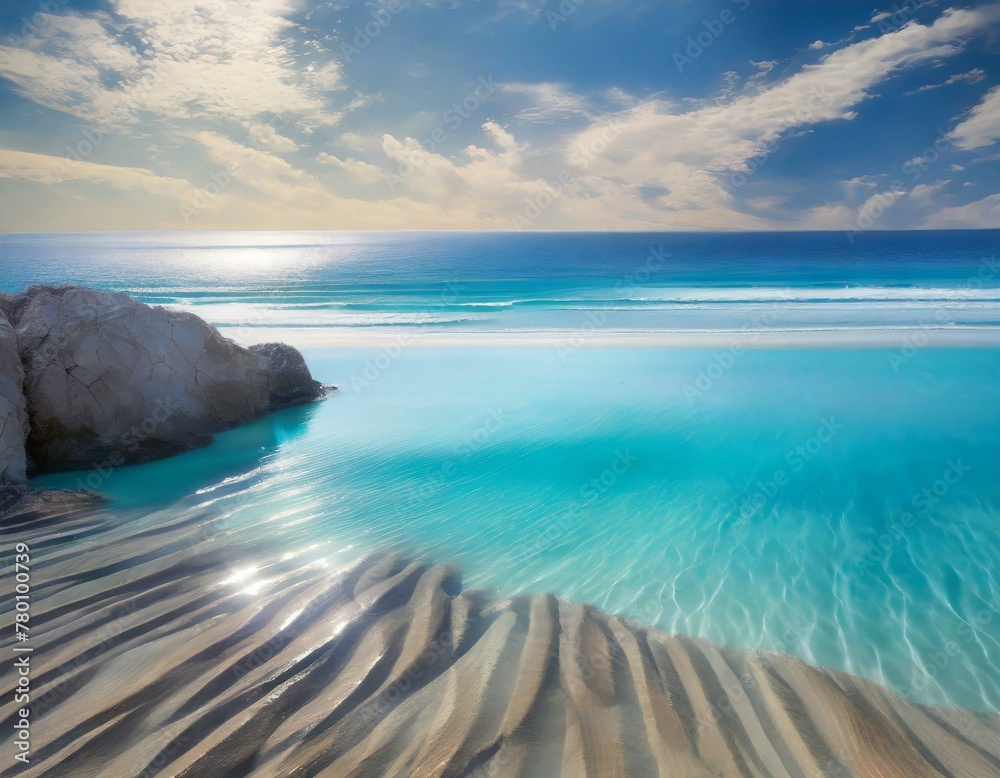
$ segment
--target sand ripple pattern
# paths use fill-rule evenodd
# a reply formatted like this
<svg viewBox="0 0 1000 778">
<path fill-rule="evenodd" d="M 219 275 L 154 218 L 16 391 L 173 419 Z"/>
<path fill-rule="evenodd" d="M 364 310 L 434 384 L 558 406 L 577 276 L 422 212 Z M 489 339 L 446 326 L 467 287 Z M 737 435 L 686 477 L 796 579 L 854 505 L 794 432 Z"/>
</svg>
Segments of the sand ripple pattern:
<svg viewBox="0 0 1000 778">
<path fill-rule="evenodd" d="M 122 525 L 96 509 L 51 503 L 4 520 L 0 528 L 5 546 L 30 534 L 33 540 L 33 688 L 32 763 L 26 771 L 3 765 L 3 775 L 46 776 L 338 776 L 906 776 L 1000 776 L 1000 718 L 957 709 L 919 706 L 859 677 L 808 665 L 787 655 L 724 648 L 700 639 L 670 635 L 549 595 L 499 598 L 483 591 L 463 591 L 459 571 L 451 565 L 428 566 L 391 552 L 332 567 L 305 552 L 271 558 L 258 530 L 221 525 L 206 507 Z M 14 676 L 7 661 L 0 682 L 3 754 L 12 754 Z M 13 612 L 2 613 L 3 650 L 9 653 Z"/>
</svg>

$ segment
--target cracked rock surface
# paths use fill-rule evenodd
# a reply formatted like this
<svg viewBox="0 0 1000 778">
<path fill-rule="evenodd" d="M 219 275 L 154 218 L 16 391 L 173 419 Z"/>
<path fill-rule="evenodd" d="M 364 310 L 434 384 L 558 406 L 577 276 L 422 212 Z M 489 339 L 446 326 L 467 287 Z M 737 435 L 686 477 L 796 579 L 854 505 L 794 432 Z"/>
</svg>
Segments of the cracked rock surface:
<svg viewBox="0 0 1000 778">
<path fill-rule="evenodd" d="M 195 315 L 142 304 L 125 295 L 72 286 L 34 286 L 0 303 L 0 311 L 8 307 L 19 360 L 2 351 L 2 377 L 15 376 L 23 364 L 23 393 L 31 428 L 26 440 L 27 455 L 38 471 L 88 468 L 100 463 L 125 464 L 162 458 L 209 442 L 213 433 L 255 420 L 273 408 L 309 402 L 323 396 L 323 387 L 312 378 L 300 354 L 291 347 L 280 345 L 284 357 L 276 363 L 270 352 L 255 353 L 223 337 L 219 332 Z M 1 348 L 9 348 L 11 340 L 0 331 Z"/>
<path fill-rule="evenodd" d="M 5 304 L 11 301 L 10 295 L 0 296 L 0 509 L 7 499 L 17 494 L 27 486 L 25 443 L 29 430 L 26 400 L 23 392 L 24 372 L 18 353 L 15 333 L 5 313 Z"/>
<path fill-rule="evenodd" d="M 301 404 L 315 398 L 316 394 L 324 391 L 323 385 L 313 379 L 302 355 L 297 349 L 282 343 L 267 343 L 251 346 L 249 350 L 267 360 L 271 384 L 270 393 L 270 410 L 276 410 Z"/>
</svg>

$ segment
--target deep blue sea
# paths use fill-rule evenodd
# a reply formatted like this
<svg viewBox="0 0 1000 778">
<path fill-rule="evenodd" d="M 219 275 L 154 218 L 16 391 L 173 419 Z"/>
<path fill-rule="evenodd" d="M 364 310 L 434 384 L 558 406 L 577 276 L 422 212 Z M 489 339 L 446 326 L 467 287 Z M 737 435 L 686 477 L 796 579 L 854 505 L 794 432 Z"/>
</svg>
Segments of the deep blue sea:
<svg viewBox="0 0 1000 778">
<path fill-rule="evenodd" d="M 123 511 L 209 503 L 235 523 L 266 515 L 275 533 L 260 540 L 278 556 L 309 551 L 336 565 L 368 549 L 389 547 L 464 566 L 466 584 L 508 593 L 549 591 L 676 632 L 737 646 L 777 650 L 877 680 L 914 699 L 1000 712 L 1000 269 L 995 232 L 865 233 L 852 243 L 842 234 L 425 234 L 245 233 L 4 236 L 0 246 L 0 289 L 13 292 L 30 283 L 76 282 L 127 292 L 147 302 L 191 309 L 245 343 L 282 338 L 302 346 L 315 376 L 341 388 L 324 403 L 282 412 L 219 436 L 211 446 L 160 462 L 118 469 L 96 484 Z M 89 485 L 86 472 L 39 477 L 38 485 Z"/>
<path fill-rule="evenodd" d="M 175 305 L 194 310 L 219 325 L 236 327 L 419 328 L 424 332 L 576 333 L 597 327 L 605 332 L 772 331 L 835 331 L 856 327 L 967 328 L 1000 324 L 1000 265 L 995 264 L 1000 231 L 859 234 L 853 243 L 842 233 L 661 234 L 293 233 L 129 233 L 65 235 L 6 235 L 0 247 L 4 271 L 0 288 L 11 292 L 31 283 L 76 282 L 129 293 L 148 303 Z"/>
</svg>

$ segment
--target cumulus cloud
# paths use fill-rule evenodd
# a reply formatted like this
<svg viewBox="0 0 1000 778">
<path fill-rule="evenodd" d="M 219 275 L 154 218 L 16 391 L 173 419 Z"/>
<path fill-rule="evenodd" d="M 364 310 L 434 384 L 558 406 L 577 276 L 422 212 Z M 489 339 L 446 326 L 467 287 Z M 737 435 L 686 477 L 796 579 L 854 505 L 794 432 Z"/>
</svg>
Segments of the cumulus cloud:
<svg viewBox="0 0 1000 778">
<path fill-rule="evenodd" d="M 188 204 L 200 193 L 199 227 L 362 228 L 733 229 L 835 226 L 875 208 L 932 207 L 936 187 L 927 183 L 881 207 L 872 178 L 835 185 L 845 200 L 795 212 L 795 198 L 761 188 L 740 189 L 775 148 L 825 122 L 852 121 L 876 87 L 901 70 L 959 53 L 966 39 L 998 18 L 998 5 L 944 12 L 931 24 L 910 22 L 852 44 L 810 45 L 819 59 L 794 71 L 778 60 L 751 61 L 754 71 L 740 86 L 738 73 L 728 78 L 730 88 L 712 102 L 675 102 L 658 93 L 641 97 L 607 85 L 600 94 L 584 95 L 568 84 L 553 81 L 500 83 L 502 119 L 478 118 L 479 129 L 464 127 L 444 142 L 428 145 L 396 129 L 415 115 L 388 117 L 394 106 L 381 106 L 373 123 L 334 135 L 328 128 L 370 101 L 352 91 L 338 62 L 315 47 L 296 48 L 295 0 L 109 0 L 107 12 L 44 14 L 27 34 L 0 46 L 0 73 L 37 104 L 107 127 L 130 130 L 134 138 L 155 133 L 156 150 L 135 167 L 81 163 L 65 181 L 86 181 L 121 191 L 140 190 Z M 952 133 L 960 149 L 982 148 L 1000 138 L 1000 90 L 990 91 Z M 20 152 L 1 152 L 0 177 L 61 186 L 43 176 L 52 158 Z M 992 213 L 988 203 L 948 217 L 954 221 L 984 219 Z M 975 70 L 948 79 L 974 83 L 983 72 Z M 160 176 L 146 159 L 163 162 L 170 176 Z M 207 181 L 226 183 L 206 200 Z"/>
<path fill-rule="evenodd" d="M 777 144 L 822 122 L 854 119 L 859 105 L 871 96 L 871 89 L 899 70 L 958 52 L 962 40 L 997 15 L 994 8 L 947 12 L 931 25 L 912 23 L 895 31 L 839 49 L 792 75 L 751 92 L 743 91 L 720 103 L 679 110 L 677 105 L 660 97 L 623 103 L 609 112 L 585 115 L 586 127 L 569 131 L 544 149 L 517 141 L 514 134 L 489 121 L 483 128 L 491 144 L 468 146 L 459 158 L 423 147 L 416 139 L 384 135 L 382 147 L 396 190 L 422 202 L 438 202 L 448 207 L 472 203 L 481 220 L 503 228 L 535 211 L 530 227 L 636 229 L 654 227 L 702 229 L 776 228 L 789 226 L 763 211 L 762 204 L 778 205 L 779 200 L 757 197 L 747 203 L 748 214 L 740 207 L 733 175 L 752 176 L 756 166 Z M 556 84 L 502 86 L 504 91 L 530 97 L 538 120 L 545 121 L 557 113 L 583 115 L 585 103 Z M 806 216 L 813 223 L 826 223 L 872 210 L 878 204 L 867 200 L 858 208 L 830 204 Z M 760 73 L 771 73 L 777 62 L 753 63 Z"/>
<path fill-rule="evenodd" d="M 278 153 L 287 153 L 294 152 L 298 147 L 294 141 L 280 134 L 272 125 L 265 123 L 258 123 L 250 126 L 248 133 L 250 139 L 255 145 L 266 148 Z"/>
<path fill-rule="evenodd" d="M 340 116 L 329 108 L 324 94 L 341 87 L 339 64 L 331 60 L 299 66 L 284 37 L 291 27 L 292 4 L 285 0 L 256 0 L 251 3 L 234 3 L 223 0 L 111 0 L 111 14 L 38 14 L 25 35 L 0 46 L 0 75 L 10 79 L 25 96 L 42 105 L 106 127 L 125 127 L 148 115 L 173 120 L 211 117 L 248 123 L 268 114 L 293 116 L 310 125 L 333 124 Z"/>
<path fill-rule="evenodd" d="M 721 227 L 741 224 L 741 217 L 733 212 L 734 198 L 722 175 L 729 171 L 751 172 L 756 161 L 791 131 L 824 122 L 851 119 L 872 88 L 898 70 L 958 51 L 958 42 L 997 17 L 997 5 L 986 8 L 945 13 L 933 25 L 910 24 L 898 30 L 838 50 L 754 95 L 740 95 L 728 103 L 677 113 L 670 104 L 652 99 L 615 116 L 622 135 L 592 161 L 591 172 L 632 191 L 638 186 L 661 186 L 669 191 L 657 203 L 674 218 L 692 227 Z M 594 144 L 593 130 L 587 129 L 569 139 L 570 153 L 581 153 Z"/>
<path fill-rule="evenodd" d="M 518 144 L 512 134 L 493 122 L 485 122 L 481 128 L 493 147 L 470 145 L 465 148 L 460 159 L 452 159 L 440 153 L 429 152 L 414 138 L 398 139 L 388 134 L 383 137 L 383 150 L 390 163 L 389 187 L 393 192 L 429 203 L 437 203 L 452 210 L 463 204 L 475 208 L 478 222 L 500 229 L 510 228 L 510 218 L 520 205 L 520 198 L 530 196 L 544 190 L 547 184 L 525 172 L 522 157 L 527 148 Z"/>
<path fill-rule="evenodd" d="M 322 151 L 317 157 L 317 161 L 321 164 L 347 173 L 360 182 L 369 184 L 383 181 L 385 177 L 384 172 L 377 166 L 351 157 L 341 159 L 334 155 Z"/>
</svg>

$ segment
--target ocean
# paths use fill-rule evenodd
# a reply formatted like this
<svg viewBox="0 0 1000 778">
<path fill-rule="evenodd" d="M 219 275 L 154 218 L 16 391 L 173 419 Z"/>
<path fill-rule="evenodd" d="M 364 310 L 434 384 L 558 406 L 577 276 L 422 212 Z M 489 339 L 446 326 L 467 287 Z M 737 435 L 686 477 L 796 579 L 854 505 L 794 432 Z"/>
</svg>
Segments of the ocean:
<svg viewBox="0 0 1000 778">
<path fill-rule="evenodd" d="M 195 312 L 244 344 L 281 338 L 302 348 L 315 376 L 341 390 L 320 404 L 284 411 L 219 436 L 211 446 L 147 465 L 38 476 L 36 485 L 97 488 L 126 519 L 180 506 L 216 511 L 232 525 L 263 527 L 258 543 L 276 558 L 304 553 L 321 564 L 340 565 L 366 551 L 388 549 L 463 566 L 465 583 L 506 593 L 551 592 L 670 631 L 734 646 L 775 650 L 871 678 L 912 699 L 1000 713 L 1000 344 L 999 232 L 861 233 L 851 243 L 843 233 L 683 234 L 250 233 L 6 235 L 0 243 L 0 288 L 12 293 L 31 283 L 79 282 Z"/>
</svg>

